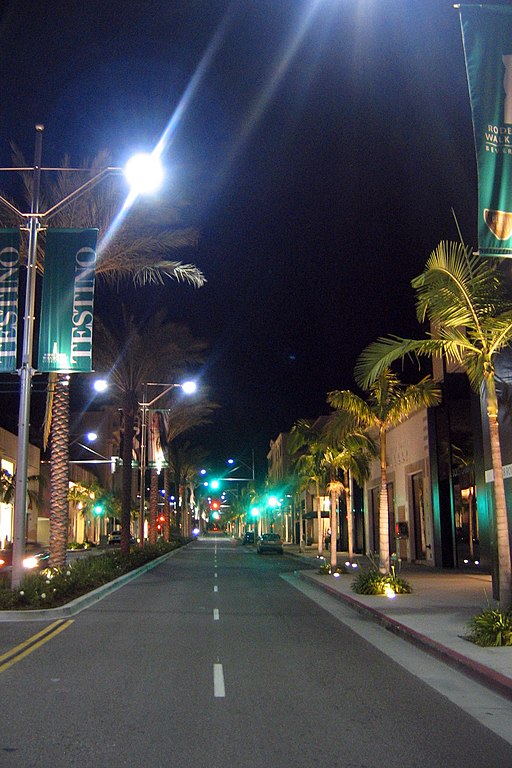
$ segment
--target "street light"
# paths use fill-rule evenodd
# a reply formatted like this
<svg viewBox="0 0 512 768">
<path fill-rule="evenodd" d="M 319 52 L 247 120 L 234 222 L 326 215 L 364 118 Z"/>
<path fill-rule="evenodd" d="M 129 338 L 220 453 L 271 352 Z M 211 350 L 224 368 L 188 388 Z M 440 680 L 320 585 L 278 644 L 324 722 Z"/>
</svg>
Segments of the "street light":
<svg viewBox="0 0 512 768">
<path fill-rule="evenodd" d="M 37 262 L 37 242 L 41 221 L 47 222 L 57 213 L 74 200 L 89 191 L 110 174 L 125 172 L 121 167 L 106 167 L 44 212 L 39 211 L 41 171 L 76 171 L 84 174 L 84 169 L 41 168 L 43 124 L 36 124 L 34 163 L 33 168 L 0 168 L 0 171 L 14 171 L 18 172 L 32 170 L 33 180 L 30 213 L 23 213 L 4 197 L 0 196 L 0 202 L 22 221 L 27 222 L 29 235 L 27 257 L 27 270 L 25 300 L 25 310 L 23 324 L 21 366 L 19 370 L 20 386 L 14 516 L 12 575 L 12 587 L 18 586 L 23 575 L 23 561 L 25 549 L 25 535 L 27 504 L 28 460 L 31 384 L 34 373 L 32 361 L 35 314 L 35 305 Z M 141 191 L 140 187 L 131 194 Z"/>
<path fill-rule="evenodd" d="M 228 458 L 226 463 L 233 467 L 230 471 L 231 472 L 235 471 L 239 466 L 232 466 L 236 464 L 238 465 L 242 465 L 248 469 L 252 474 L 252 480 L 255 481 L 255 469 L 254 454 L 254 450 L 252 450 L 252 466 L 250 466 L 242 460 L 238 459 Z"/>
<path fill-rule="evenodd" d="M 147 464 L 147 431 L 148 427 L 147 420 L 148 409 L 173 389 L 180 387 L 185 394 L 193 394 L 197 388 L 196 382 L 192 381 L 187 381 L 182 383 L 171 383 L 173 384 L 151 382 L 143 384 L 142 402 L 138 403 L 141 410 L 141 429 L 140 452 L 140 462 L 139 466 L 140 474 L 140 496 L 139 519 L 139 525 L 140 547 L 144 546 L 145 492 L 145 479 Z M 164 389 L 149 401 L 147 400 L 148 396 L 148 387 L 160 387 Z"/>
</svg>

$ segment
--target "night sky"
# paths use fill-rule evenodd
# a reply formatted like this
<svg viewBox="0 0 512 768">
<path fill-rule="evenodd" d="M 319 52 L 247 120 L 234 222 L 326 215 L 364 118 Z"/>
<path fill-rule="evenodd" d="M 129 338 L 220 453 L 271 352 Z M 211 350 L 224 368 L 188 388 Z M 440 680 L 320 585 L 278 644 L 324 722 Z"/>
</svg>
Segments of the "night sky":
<svg viewBox="0 0 512 768">
<path fill-rule="evenodd" d="M 173 120 L 165 159 L 172 185 L 190 201 L 189 215 L 202 234 L 192 261 L 204 271 L 209 283 L 199 290 L 174 284 L 144 293 L 143 305 L 167 303 L 170 319 L 183 321 L 210 343 L 210 354 L 201 376 L 223 408 L 202 437 L 213 456 L 238 455 L 248 460 L 254 448 L 258 468 L 263 470 L 269 442 L 301 417 L 313 417 L 328 410 L 324 400 L 329 389 L 355 387 L 352 374 L 357 354 L 380 334 L 419 334 L 410 280 L 421 271 L 429 254 L 441 239 L 457 239 L 454 210 L 466 242 L 476 244 L 476 171 L 470 109 L 458 14 L 448 0 L 149 0 L 143 3 L 96 0 L 14 0 L 3 3 L 0 28 L 0 164 L 9 166 L 11 139 L 32 159 L 35 123 L 44 122 L 43 165 L 58 164 L 66 152 L 76 164 L 107 147 L 120 165 L 134 149 L 152 149 Z"/>
</svg>

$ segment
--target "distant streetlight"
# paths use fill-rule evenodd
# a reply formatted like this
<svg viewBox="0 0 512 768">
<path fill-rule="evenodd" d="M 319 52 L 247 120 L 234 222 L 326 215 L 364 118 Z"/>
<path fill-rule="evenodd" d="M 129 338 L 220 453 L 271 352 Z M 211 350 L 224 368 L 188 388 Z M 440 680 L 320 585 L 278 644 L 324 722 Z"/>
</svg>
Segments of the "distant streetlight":
<svg viewBox="0 0 512 768">
<path fill-rule="evenodd" d="M 251 472 L 252 476 L 250 479 L 255 480 L 255 470 L 254 453 L 254 449 L 252 452 L 252 466 L 249 466 L 247 463 L 240 459 L 229 458 L 225 461 L 229 465 L 233 467 L 229 472 L 233 472 L 241 465 L 248 469 Z M 246 478 L 233 478 L 234 480 L 238 479 L 242 480 L 246 480 Z"/>
<path fill-rule="evenodd" d="M 23 562 L 25 550 L 27 503 L 29 429 L 30 417 L 31 384 L 34 373 L 32 365 L 35 312 L 36 278 L 37 270 L 37 241 L 40 227 L 71 202 L 93 188 L 110 174 L 124 172 L 124 168 L 114 167 L 107 167 L 94 174 L 91 178 L 44 212 L 39 210 L 41 171 L 60 171 L 85 173 L 83 168 L 72 169 L 50 168 L 41 168 L 43 125 L 39 124 L 35 126 L 36 133 L 35 140 L 34 163 L 33 168 L 0 168 L 0 171 L 13 171 L 18 172 L 32 170 L 33 180 L 30 212 L 24 213 L 1 195 L 0 203 L 14 214 L 23 222 L 28 224 L 29 235 L 26 265 L 27 269 L 24 318 L 22 336 L 22 349 L 21 366 L 19 370 L 20 380 L 20 393 L 17 450 L 13 537 L 12 587 L 18 586 L 23 576 Z M 132 194 L 142 193 L 144 186 L 140 181 Z M 150 175 L 154 178 L 154 161 Z"/>
<path fill-rule="evenodd" d="M 140 547 L 144 546 L 145 492 L 146 492 L 145 482 L 145 478 L 147 466 L 147 433 L 148 429 L 147 416 L 149 408 L 173 389 L 180 388 L 186 395 L 193 394 L 197 389 L 197 384 L 193 381 L 188 381 L 181 383 L 157 383 L 151 382 L 143 384 L 142 400 L 139 404 L 141 412 L 140 468 L 140 495 L 139 518 L 139 527 Z M 148 387 L 159 387 L 164 389 L 148 402 Z"/>
</svg>

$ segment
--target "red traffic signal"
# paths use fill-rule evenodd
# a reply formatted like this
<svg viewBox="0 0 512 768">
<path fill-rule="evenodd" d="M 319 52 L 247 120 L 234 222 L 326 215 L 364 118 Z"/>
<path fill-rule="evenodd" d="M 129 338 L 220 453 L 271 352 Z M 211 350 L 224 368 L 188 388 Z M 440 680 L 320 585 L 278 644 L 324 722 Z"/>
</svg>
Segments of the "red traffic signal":
<svg viewBox="0 0 512 768">
<path fill-rule="evenodd" d="M 220 503 L 217 501 L 215 500 L 211 502 L 211 508 L 214 510 L 218 510 L 220 507 Z"/>
</svg>

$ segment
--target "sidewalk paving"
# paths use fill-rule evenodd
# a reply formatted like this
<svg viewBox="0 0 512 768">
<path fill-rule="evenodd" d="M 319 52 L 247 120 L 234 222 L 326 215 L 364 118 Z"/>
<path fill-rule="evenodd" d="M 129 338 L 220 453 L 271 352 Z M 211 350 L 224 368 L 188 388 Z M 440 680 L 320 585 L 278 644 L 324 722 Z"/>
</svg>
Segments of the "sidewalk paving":
<svg viewBox="0 0 512 768">
<path fill-rule="evenodd" d="M 412 586 L 413 594 L 397 595 L 393 600 L 382 596 L 356 595 L 351 588 L 353 573 L 345 573 L 337 577 L 322 574 L 310 569 L 300 571 L 300 577 L 315 585 L 382 624 L 390 630 L 476 679 L 507 698 L 512 699 L 512 647 L 500 648 L 482 648 L 464 639 L 469 619 L 490 605 L 494 607 L 496 603 L 492 598 L 491 576 L 481 573 L 441 570 L 404 564 L 400 573 Z M 318 562 L 316 548 L 308 547 L 305 553 L 300 553 L 298 546 L 285 544 L 285 553 L 310 566 Z M 338 562 L 341 566 L 347 559 L 346 553 L 339 553 Z"/>
</svg>

